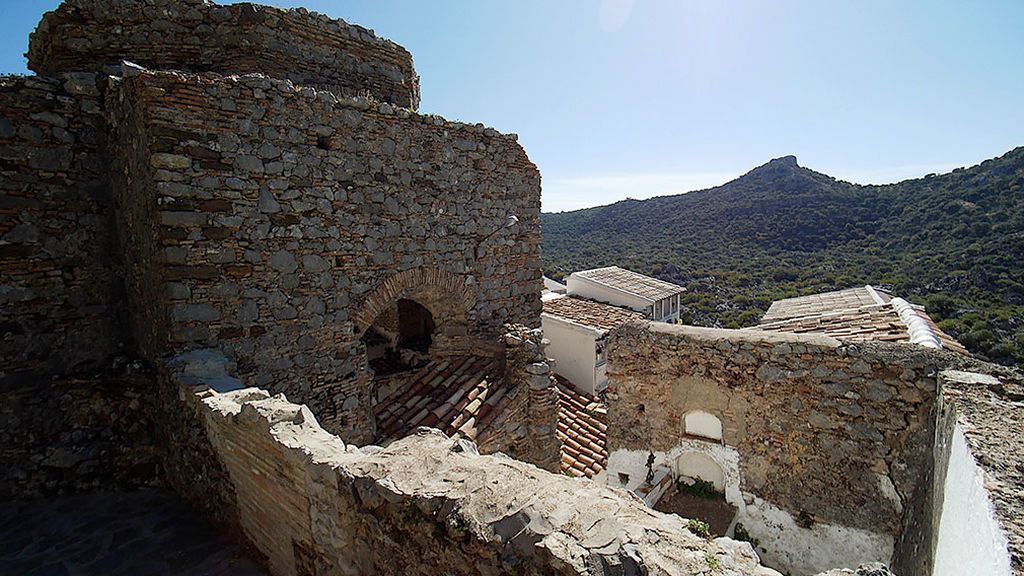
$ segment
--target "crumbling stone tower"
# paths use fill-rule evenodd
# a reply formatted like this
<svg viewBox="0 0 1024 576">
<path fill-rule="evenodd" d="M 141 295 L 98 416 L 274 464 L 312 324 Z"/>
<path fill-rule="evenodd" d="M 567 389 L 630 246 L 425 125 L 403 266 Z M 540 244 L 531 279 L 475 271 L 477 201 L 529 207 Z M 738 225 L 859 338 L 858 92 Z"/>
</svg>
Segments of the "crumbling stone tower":
<svg viewBox="0 0 1024 576">
<path fill-rule="evenodd" d="M 95 370 L 116 354 L 135 354 L 152 363 L 195 348 L 223 350 L 244 384 L 265 387 L 309 406 L 326 428 L 357 444 L 375 440 L 374 383 L 365 339 L 375 322 L 393 321 L 400 333 L 403 310 L 413 310 L 427 359 L 472 355 L 506 361 L 505 325 L 540 326 L 540 174 L 512 134 L 417 113 L 420 86 L 409 52 L 365 29 L 301 9 L 285 10 L 249 4 L 221 6 L 202 0 L 69 0 L 45 16 L 29 41 L 29 67 L 42 76 L 5 78 L 0 86 L 0 196 L 2 203 L 3 312 L 2 379 L 31 387 L 41 377 Z M 519 434 L 523 447 L 546 441 L 552 467 L 558 466 L 552 391 L 519 394 L 515 418 L 538 417 L 550 441 Z M 537 430 L 537 423 L 508 422 L 512 429 Z"/>
</svg>

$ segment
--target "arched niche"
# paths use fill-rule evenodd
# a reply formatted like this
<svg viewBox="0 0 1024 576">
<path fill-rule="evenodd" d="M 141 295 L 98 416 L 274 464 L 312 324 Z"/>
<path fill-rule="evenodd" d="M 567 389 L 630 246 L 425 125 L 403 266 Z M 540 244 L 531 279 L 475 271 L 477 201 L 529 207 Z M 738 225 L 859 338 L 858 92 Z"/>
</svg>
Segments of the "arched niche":
<svg viewBox="0 0 1024 576">
<path fill-rule="evenodd" d="M 689 452 L 681 455 L 676 459 L 677 476 L 681 478 L 698 479 L 709 482 L 714 486 L 715 490 L 721 492 L 725 492 L 725 471 L 717 462 L 707 455 L 699 452 Z"/>
<path fill-rule="evenodd" d="M 723 426 L 721 420 L 713 414 L 700 410 L 694 410 L 685 414 L 683 423 L 684 431 L 686 435 L 699 437 L 719 441 L 723 441 Z"/>
</svg>

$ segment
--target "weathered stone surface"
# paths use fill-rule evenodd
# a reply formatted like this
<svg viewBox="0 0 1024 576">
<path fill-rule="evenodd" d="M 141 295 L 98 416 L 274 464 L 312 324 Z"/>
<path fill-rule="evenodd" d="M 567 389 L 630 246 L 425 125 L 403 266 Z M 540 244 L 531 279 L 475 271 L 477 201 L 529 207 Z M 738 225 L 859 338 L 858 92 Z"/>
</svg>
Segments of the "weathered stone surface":
<svg viewBox="0 0 1024 576">
<path fill-rule="evenodd" d="M 504 456 L 480 456 L 467 441 L 449 439 L 435 430 L 424 429 L 385 448 L 357 449 L 322 430 L 309 410 L 255 388 L 226 393 L 202 392 L 192 400 L 215 454 L 228 472 L 217 491 L 235 493 L 238 502 L 228 510 L 254 547 L 264 555 L 273 574 L 300 574 L 314 558 L 323 573 L 344 574 L 397 573 L 419 575 L 446 573 L 487 574 L 703 574 L 778 576 L 777 572 L 760 566 L 750 545 L 726 539 L 706 540 L 690 532 L 681 517 L 653 512 L 629 494 L 586 480 L 552 474 Z"/>
<path fill-rule="evenodd" d="M 7 376 L 0 386 L 0 480 L 0 500 L 47 497 L 104 490 L 132 489 L 161 484 L 160 466 L 161 460 L 154 433 L 153 414 L 156 408 L 150 395 L 155 379 L 136 363 L 127 363 L 122 359 L 114 366 L 108 366 L 87 376 L 69 377 Z"/>
<path fill-rule="evenodd" d="M 864 564 L 855 570 L 849 569 L 838 569 L 832 570 L 818 574 L 817 576 L 896 576 L 886 566 L 880 563 Z"/>
<path fill-rule="evenodd" d="M 96 87 L 84 89 L 87 78 L 63 75 L 53 79 L 0 77 L 0 382 L 19 373 L 33 372 L 41 374 L 89 371 L 117 353 L 121 345 L 120 323 L 123 304 L 116 264 L 105 151 L 105 128 L 102 116 L 83 110 L 97 108 Z M 83 87 L 71 94 L 61 86 L 73 80 Z"/>
<path fill-rule="evenodd" d="M 340 96 L 358 96 L 368 94 L 384 102 L 415 109 L 419 102 L 419 82 L 410 54 L 401 46 L 375 36 L 370 30 L 300 8 L 287 10 L 245 3 L 225 6 L 204 2 L 154 0 L 126 1 L 94 0 L 65 0 L 56 10 L 47 13 L 29 41 L 29 68 L 45 76 L 63 72 L 77 72 L 66 88 L 74 94 L 96 95 L 90 91 L 87 72 L 107 72 L 121 67 L 122 60 L 132 61 L 135 75 L 142 68 L 167 69 L 228 74 L 263 73 L 300 84 L 330 90 Z M 237 110 L 237 102 L 230 98 L 217 100 L 217 108 L 231 113 Z M 259 99 L 266 99 L 275 86 L 267 82 L 260 87 Z M 322 97 L 310 91 L 307 96 Z"/>
<path fill-rule="evenodd" d="M 149 359 L 198 346 L 221 346 L 239 365 L 243 377 L 306 402 L 331 430 L 367 442 L 373 435 L 368 372 L 361 335 L 380 314 L 399 299 L 412 299 L 429 309 L 436 327 L 431 354 L 501 354 L 496 342 L 508 322 L 535 327 L 540 323 L 539 174 L 515 139 L 474 126 L 361 105 L 366 101 L 323 97 L 324 92 L 256 75 L 227 78 L 143 71 L 116 84 L 105 100 L 111 125 L 117 127 L 116 141 L 125 145 L 114 156 L 114 186 L 127 270 L 125 275 L 134 332 L 143 354 Z M 274 93 L 273 114 L 267 113 L 266 94 Z M 180 126 L 203 126 L 202 134 L 183 131 Z M 519 225 L 506 228 L 509 215 L 517 215 Z M 228 285 L 244 286 L 246 290 L 225 290 Z"/>
<path fill-rule="evenodd" d="M 1024 377 L 1013 373 L 1002 373 L 999 379 L 990 374 L 949 370 L 941 373 L 944 403 L 949 414 L 949 433 L 954 422 L 962 429 L 971 454 L 985 474 L 987 495 L 1007 540 L 1011 569 L 1016 574 L 1024 574 L 1024 501 L 1021 497 L 1024 492 L 1024 438 L 1021 433 L 1021 422 L 1024 417 Z M 947 441 L 938 447 L 948 457 L 950 447 Z"/>
<path fill-rule="evenodd" d="M 929 468 L 929 452 L 915 448 L 928 444 L 934 432 L 935 366 L 942 359 L 919 347 L 861 342 L 857 356 L 846 354 L 843 343 L 827 337 L 775 334 L 766 338 L 764 332 L 704 329 L 652 323 L 624 326 L 614 333 L 609 347 L 608 446 L 610 453 L 620 449 L 668 451 L 681 442 L 681 423 L 686 412 L 698 409 L 716 416 L 723 425 L 723 443 L 739 452 L 740 489 L 787 511 L 793 517 L 812 518 L 811 522 L 843 526 L 887 535 L 891 542 L 897 539 L 908 514 L 903 505 L 931 490 L 925 476 Z M 909 387 L 933 392 L 914 401 L 895 396 L 889 390 Z M 908 368 L 928 383 L 908 382 L 903 379 Z M 741 363 L 732 349 L 740 347 L 754 360 Z M 882 481 L 899 495 L 887 499 L 879 490 Z M 856 363 L 875 367 L 865 374 L 850 366 Z"/>
</svg>

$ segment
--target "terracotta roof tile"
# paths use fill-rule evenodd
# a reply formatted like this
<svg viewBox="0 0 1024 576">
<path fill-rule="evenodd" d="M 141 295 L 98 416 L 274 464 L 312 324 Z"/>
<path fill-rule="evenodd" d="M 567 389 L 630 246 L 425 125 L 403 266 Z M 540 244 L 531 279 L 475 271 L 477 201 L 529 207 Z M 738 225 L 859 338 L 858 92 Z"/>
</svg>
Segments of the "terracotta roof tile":
<svg viewBox="0 0 1024 576">
<path fill-rule="evenodd" d="M 895 304 L 900 299 L 894 299 L 891 294 L 868 286 L 778 301 L 773 303 L 755 330 L 795 333 L 811 333 L 822 334 L 840 339 L 858 341 L 884 341 L 911 342 L 911 336 L 907 325 L 900 316 Z M 940 329 L 920 306 L 908 305 L 927 325 L 944 348 L 967 355 L 968 351 L 958 342 Z"/>
<path fill-rule="evenodd" d="M 583 278 L 654 301 L 658 300 L 684 292 L 685 288 L 680 286 L 615 266 L 600 268 L 575 272 L 571 275 Z"/>
<path fill-rule="evenodd" d="M 887 292 L 867 286 L 863 286 L 854 288 L 780 300 L 773 302 L 761 321 L 767 323 L 790 318 L 796 318 L 854 309 L 866 306 L 871 306 L 888 303 L 891 297 Z"/>
<path fill-rule="evenodd" d="M 561 377 L 556 376 L 559 394 L 558 436 L 561 443 L 561 472 L 575 476 L 593 477 L 607 468 L 608 454 L 606 445 L 607 425 L 607 411 L 605 405 L 595 397 L 575 389 L 568 381 Z"/>
<path fill-rule="evenodd" d="M 392 376 L 403 379 L 395 392 L 379 401 L 374 409 L 378 427 L 377 443 L 384 443 L 407 435 L 420 425 L 437 428 L 450 436 L 459 434 L 474 440 L 493 420 L 500 411 L 500 402 L 505 396 L 506 390 L 499 362 L 493 358 L 473 357 L 455 357 L 442 361 L 433 361 L 420 368 Z"/>
<path fill-rule="evenodd" d="M 873 340 L 894 341 L 909 341 L 909 335 L 906 327 L 894 309 L 888 305 L 874 305 L 856 309 L 785 319 L 761 324 L 754 328 L 759 330 L 796 333 L 818 333 L 842 339 L 865 341 Z"/>
<path fill-rule="evenodd" d="M 642 320 L 644 315 L 632 310 L 573 296 L 557 297 L 543 301 L 543 311 L 548 314 L 601 330 L 611 330 L 632 319 Z"/>
</svg>

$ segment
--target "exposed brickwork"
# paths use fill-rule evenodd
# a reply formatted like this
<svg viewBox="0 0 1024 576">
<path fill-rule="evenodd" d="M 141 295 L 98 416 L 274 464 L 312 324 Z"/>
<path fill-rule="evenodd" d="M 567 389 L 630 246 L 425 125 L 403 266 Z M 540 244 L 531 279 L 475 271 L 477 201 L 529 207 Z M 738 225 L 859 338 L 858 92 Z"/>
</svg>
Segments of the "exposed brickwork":
<svg viewBox="0 0 1024 576">
<path fill-rule="evenodd" d="M 370 30 L 302 9 L 287 10 L 245 3 L 223 6 L 199 0 L 66 0 L 55 11 L 47 13 L 29 40 L 29 68 L 43 76 L 70 71 L 108 72 L 125 59 L 149 68 L 230 74 L 261 73 L 305 85 L 328 89 L 345 96 L 370 95 L 375 99 L 415 109 L 419 102 L 419 84 L 410 54 L 404 48 L 374 35 Z"/>
<path fill-rule="evenodd" d="M 0 380 L 18 373 L 43 374 L 77 372 L 97 367 L 123 347 L 120 325 L 123 296 L 118 279 L 111 203 L 104 152 L 105 131 L 96 78 L 90 74 L 71 74 L 56 78 L 0 77 Z"/>
</svg>

